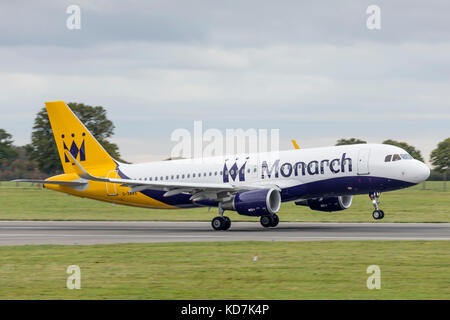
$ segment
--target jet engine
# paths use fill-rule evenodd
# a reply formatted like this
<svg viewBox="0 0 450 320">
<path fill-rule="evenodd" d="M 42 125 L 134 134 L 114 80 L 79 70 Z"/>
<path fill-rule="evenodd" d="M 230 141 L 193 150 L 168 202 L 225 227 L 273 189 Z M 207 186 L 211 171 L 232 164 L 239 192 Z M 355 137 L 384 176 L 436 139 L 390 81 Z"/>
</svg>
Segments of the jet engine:
<svg viewBox="0 0 450 320">
<path fill-rule="evenodd" d="M 335 211 L 339 211 L 347 209 L 351 206 L 352 202 L 352 196 L 337 196 L 335 197 L 317 198 L 299 201 L 295 202 L 296 205 L 309 206 L 311 210 L 330 212 Z"/>
<path fill-rule="evenodd" d="M 275 188 L 267 189 L 254 190 L 246 191 L 235 194 L 231 200 L 222 203 L 221 206 L 223 209 L 237 211 L 240 215 L 255 216 L 262 216 L 277 213 L 280 208 L 281 202 L 281 196 L 279 191 Z"/>
</svg>

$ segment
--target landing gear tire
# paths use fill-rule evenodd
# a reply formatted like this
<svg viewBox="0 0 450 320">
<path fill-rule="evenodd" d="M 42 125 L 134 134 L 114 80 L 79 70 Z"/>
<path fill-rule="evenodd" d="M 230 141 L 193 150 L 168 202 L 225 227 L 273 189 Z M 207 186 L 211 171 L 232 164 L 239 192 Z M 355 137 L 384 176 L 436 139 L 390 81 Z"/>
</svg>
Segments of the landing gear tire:
<svg viewBox="0 0 450 320">
<path fill-rule="evenodd" d="M 231 225 L 231 221 L 229 217 L 225 216 L 222 217 L 225 219 L 225 225 L 223 229 L 221 230 L 227 230 L 229 229 Z"/>
<path fill-rule="evenodd" d="M 260 221 L 261 225 L 266 228 L 271 227 L 275 227 L 278 225 L 279 221 L 279 217 L 275 214 L 271 215 L 269 215 L 261 216 Z"/>
<path fill-rule="evenodd" d="M 372 215 L 375 220 L 379 220 L 384 218 L 384 212 L 381 210 L 375 210 Z"/>
<path fill-rule="evenodd" d="M 214 230 L 227 230 L 229 229 L 231 225 L 231 221 L 228 217 L 224 216 L 223 217 L 219 216 L 217 217 L 216 217 L 212 220 L 211 224 Z"/>
<path fill-rule="evenodd" d="M 276 227 L 278 225 L 279 221 L 279 217 L 275 214 L 273 215 L 272 216 L 272 222 L 271 227 Z"/>
<path fill-rule="evenodd" d="M 266 216 L 261 216 L 260 221 L 261 225 L 266 228 L 271 227 L 273 223 L 273 221 L 272 216 L 268 215 L 264 215 Z"/>
</svg>

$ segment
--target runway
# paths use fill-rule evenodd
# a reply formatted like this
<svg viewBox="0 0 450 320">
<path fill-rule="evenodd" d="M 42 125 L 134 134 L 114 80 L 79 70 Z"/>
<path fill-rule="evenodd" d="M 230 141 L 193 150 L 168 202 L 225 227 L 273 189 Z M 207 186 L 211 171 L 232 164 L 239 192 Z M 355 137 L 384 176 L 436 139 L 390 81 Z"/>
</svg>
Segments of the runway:
<svg viewBox="0 0 450 320">
<path fill-rule="evenodd" d="M 313 223 L 281 222 L 277 228 L 264 229 L 258 222 L 233 222 L 230 231 L 213 231 L 209 222 L 99 222 L 87 221 L 83 222 L 75 221 L 66 222 L 52 221 L 0 221 L 0 246 L 14 245 L 61 244 L 65 245 L 88 244 L 137 243 L 172 242 L 238 241 L 305 241 L 328 240 L 450 240 L 450 223 Z"/>
</svg>

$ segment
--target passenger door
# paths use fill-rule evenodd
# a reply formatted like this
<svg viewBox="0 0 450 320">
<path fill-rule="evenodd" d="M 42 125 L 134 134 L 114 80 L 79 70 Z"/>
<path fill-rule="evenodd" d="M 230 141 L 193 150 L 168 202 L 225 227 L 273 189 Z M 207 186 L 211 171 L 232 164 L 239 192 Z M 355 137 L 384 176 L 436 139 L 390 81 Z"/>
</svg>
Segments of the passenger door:
<svg viewBox="0 0 450 320">
<path fill-rule="evenodd" d="M 370 149 L 368 148 L 364 148 L 366 149 L 360 149 L 358 155 L 357 174 L 360 175 L 367 175 L 370 173 L 369 169 L 369 165 Z"/>
</svg>

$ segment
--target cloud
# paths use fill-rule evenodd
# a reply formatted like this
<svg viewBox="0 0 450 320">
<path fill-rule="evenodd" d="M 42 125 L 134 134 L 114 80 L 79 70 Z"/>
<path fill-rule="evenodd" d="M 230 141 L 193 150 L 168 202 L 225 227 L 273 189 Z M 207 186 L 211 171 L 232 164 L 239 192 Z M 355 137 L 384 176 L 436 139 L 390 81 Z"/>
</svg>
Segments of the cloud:
<svg viewBox="0 0 450 320">
<path fill-rule="evenodd" d="M 366 27 L 366 8 L 372 1 L 349 2 L 325 1 L 308 2 L 291 0 L 278 2 L 253 0 L 207 1 L 203 0 L 181 1 L 108 1 L 102 0 L 92 1 L 82 0 L 77 2 L 82 11 L 82 30 L 75 32 L 67 30 L 65 24 L 67 17 L 66 8 L 73 3 L 69 0 L 61 1 L 41 1 L 26 2 L 20 1 L 3 1 L 0 5 L 0 30 L 4 30 L 0 35 L 0 42 L 4 45 L 54 45 L 68 47 L 90 46 L 100 44 L 132 41 L 210 44 L 231 47 L 250 47 L 297 42 L 308 43 L 351 44 L 361 41 L 385 42 L 396 43 L 416 41 L 435 42 L 447 42 L 449 38 L 447 16 L 449 5 L 447 1 L 397 1 L 381 0 L 377 1 L 382 13 L 382 29 L 377 33 L 368 31 Z"/>
<path fill-rule="evenodd" d="M 66 10 L 71 1 L 38 1 L 25 4 L 19 1 L 3 1 L 0 6 L 0 106 L 2 112 L 0 127 L 9 130 L 19 144 L 28 143 L 34 115 L 48 100 L 65 100 L 105 106 L 116 127 L 116 139 L 124 157 L 137 159 L 153 154 L 157 157 L 170 153 L 170 132 L 179 127 L 190 128 L 194 120 L 204 120 L 207 126 L 219 128 L 279 128 L 285 147 L 290 149 L 289 140 L 299 136 L 306 146 L 332 144 L 341 136 L 365 138 L 372 142 L 395 138 L 418 143 L 420 149 L 429 150 L 448 135 L 450 112 L 450 38 L 446 13 L 450 5 L 443 1 L 378 1 L 382 15 L 382 30 L 370 32 L 365 26 L 367 2 L 310 2 L 292 1 L 272 2 L 250 1 L 150 1 L 146 2 L 78 1 L 82 11 L 82 30 L 70 31 L 65 28 Z"/>
</svg>

